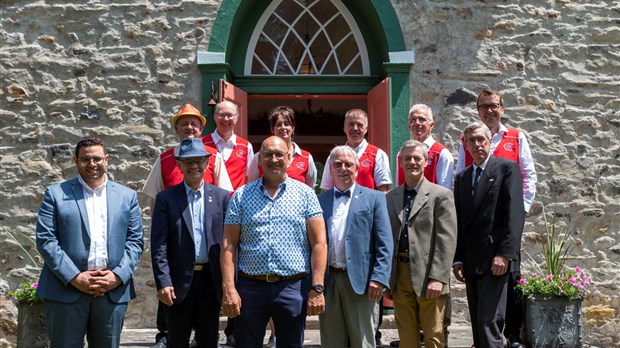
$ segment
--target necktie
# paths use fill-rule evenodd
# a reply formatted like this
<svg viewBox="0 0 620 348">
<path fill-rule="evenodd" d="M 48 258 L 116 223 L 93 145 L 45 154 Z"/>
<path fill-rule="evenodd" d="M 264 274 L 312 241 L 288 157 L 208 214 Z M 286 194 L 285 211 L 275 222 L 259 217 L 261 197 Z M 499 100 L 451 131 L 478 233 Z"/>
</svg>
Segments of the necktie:
<svg viewBox="0 0 620 348">
<path fill-rule="evenodd" d="M 345 197 L 349 198 L 351 197 L 351 193 L 350 190 L 346 190 L 345 192 L 341 192 L 337 190 L 335 190 L 335 198 L 337 199 L 343 196 L 347 196 Z"/>
<path fill-rule="evenodd" d="M 475 192 L 479 182 L 482 171 L 482 169 L 481 167 L 477 167 L 476 170 L 473 185 L 473 187 L 472 187 L 475 194 Z"/>
</svg>

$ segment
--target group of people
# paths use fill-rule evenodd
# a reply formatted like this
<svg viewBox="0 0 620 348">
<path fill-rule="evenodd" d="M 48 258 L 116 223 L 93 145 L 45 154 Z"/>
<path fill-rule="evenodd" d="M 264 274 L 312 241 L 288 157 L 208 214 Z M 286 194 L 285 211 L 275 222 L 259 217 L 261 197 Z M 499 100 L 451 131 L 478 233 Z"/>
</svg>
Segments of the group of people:
<svg viewBox="0 0 620 348">
<path fill-rule="evenodd" d="M 412 139 L 403 143 L 397 156 L 397 187 L 393 188 L 387 153 L 364 140 L 368 129 L 368 114 L 359 108 L 346 111 L 344 125 L 347 143 L 332 149 L 323 171 L 320 196 L 314 192 L 318 174 L 311 154 L 294 143 L 295 115 L 291 107 L 277 106 L 268 115 L 273 135 L 263 141 L 256 156 L 249 142 L 233 133 L 239 114 L 236 104 L 225 100 L 215 106 L 216 131 L 201 138 L 206 119 L 196 108 L 187 103 L 170 119 L 181 143 L 159 155 L 142 191 L 152 199 L 150 250 L 159 306 L 157 347 L 189 347 L 192 329 L 196 347 L 217 347 L 220 309 L 229 319 L 226 331 L 227 343 L 239 347 L 261 347 L 270 320 L 278 347 L 303 347 L 306 315 L 319 315 L 322 347 L 375 347 L 382 312 L 380 304 L 385 296 L 393 300 L 399 339 L 390 345 L 406 347 L 446 347 L 450 317 L 450 273 L 466 285 L 475 347 L 504 347 L 504 335 L 511 348 L 520 347 L 520 299 L 516 286 L 519 278 L 520 244 L 525 215 L 534 198 L 536 176 L 529 147 L 523 132 L 506 127 L 500 122 L 505 107 L 498 91 L 484 89 L 476 101 L 480 122 L 473 122 L 464 129 L 454 178 L 454 160 L 448 148 L 433 138 L 434 118 L 430 107 L 418 103 L 410 108 L 408 124 Z M 44 299 L 51 347 L 82 347 L 85 334 L 90 347 L 118 347 L 127 304 L 135 295 L 132 276 L 144 247 L 140 210 L 135 192 L 108 179 L 106 172 L 109 157 L 104 143 L 96 137 L 86 137 L 77 144 L 73 159 L 80 173 L 76 178 L 48 187 L 39 211 L 36 234 L 38 248 L 45 261 L 36 295 Z"/>
</svg>

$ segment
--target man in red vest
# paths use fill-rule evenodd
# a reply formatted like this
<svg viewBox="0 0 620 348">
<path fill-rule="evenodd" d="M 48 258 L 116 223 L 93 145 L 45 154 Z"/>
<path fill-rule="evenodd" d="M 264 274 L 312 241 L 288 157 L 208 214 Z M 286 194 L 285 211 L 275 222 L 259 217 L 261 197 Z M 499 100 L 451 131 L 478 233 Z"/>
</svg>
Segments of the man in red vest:
<svg viewBox="0 0 620 348">
<path fill-rule="evenodd" d="M 358 158 L 360 164 L 357 177 L 356 182 L 362 186 L 381 191 L 388 191 L 392 183 L 388 156 L 384 151 L 373 145 L 368 143 L 364 138 L 368 130 L 368 117 L 366 112 L 360 109 L 351 109 L 345 113 L 344 129 L 347 139 L 346 145 L 350 146 L 355 152 Z M 326 191 L 332 189 L 334 185 L 330 172 L 329 167 L 325 166 L 322 177 L 321 188 Z M 326 162 L 329 163 L 329 157 Z"/>
<path fill-rule="evenodd" d="M 212 133 L 207 135 L 202 138 L 204 144 L 211 147 L 216 148 L 223 158 L 227 171 L 232 183 L 233 191 L 247 182 L 247 172 L 251 161 L 254 155 L 252 145 L 246 140 L 234 134 L 234 129 L 239 117 L 239 111 L 237 105 L 229 101 L 222 101 L 216 105 L 214 113 L 214 120 L 216 124 L 216 130 Z"/>
<path fill-rule="evenodd" d="M 490 129 L 492 136 L 490 151 L 494 156 L 508 159 L 518 163 L 522 177 L 523 197 L 525 212 L 528 212 L 535 197 L 537 176 L 528 142 L 523 132 L 514 128 L 508 128 L 500 122 L 504 112 L 503 99 L 498 91 L 490 89 L 484 89 L 477 98 L 477 109 L 480 120 Z M 524 347 L 520 340 L 520 331 L 522 324 L 522 302 L 521 295 L 516 286 L 520 277 L 520 271 L 511 272 L 508 285 L 508 293 L 504 334 L 509 342 L 509 347 L 514 348 Z M 464 143 L 460 144 L 457 166 L 457 173 L 473 163 L 473 159 L 469 153 L 464 150 Z"/>
<path fill-rule="evenodd" d="M 169 149 L 161 154 L 157 159 L 147 179 L 141 192 L 151 198 L 151 210 L 152 212 L 155 200 L 157 194 L 165 189 L 176 185 L 182 182 L 184 177 L 182 172 L 176 164 L 175 154 L 178 154 L 178 146 Z M 185 104 L 176 115 L 171 118 L 171 122 L 179 138 L 179 142 L 186 138 L 196 138 L 200 136 L 206 123 L 205 117 L 201 114 L 199 110 L 190 104 Z M 229 191 L 233 190 L 232 186 L 223 161 L 216 149 L 209 147 L 205 145 L 205 150 L 208 155 L 208 166 L 203 176 L 204 182 L 214 185 Z M 159 303 L 157 315 L 157 324 L 158 332 L 156 336 L 156 344 L 151 347 L 156 348 L 165 348 L 167 345 L 167 328 L 165 307 Z"/>
<path fill-rule="evenodd" d="M 424 172 L 424 177 L 432 183 L 435 183 L 448 189 L 452 189 L 453 181 L 453 168 L 454 160 L 452 155 L 447 147 L 435 140 L 431 133 L 435 125 L 431 108 L 424 104 L 415 104 L 410 108 L 408 126 L 413 139 L 422 142 L 428 155 L 427 165 Z M 397 186 L 404 184 L 404 170 L 398 165 Z M 400 162 L 400 152 L 397 156 L 399 164 Z"/>
</svg>

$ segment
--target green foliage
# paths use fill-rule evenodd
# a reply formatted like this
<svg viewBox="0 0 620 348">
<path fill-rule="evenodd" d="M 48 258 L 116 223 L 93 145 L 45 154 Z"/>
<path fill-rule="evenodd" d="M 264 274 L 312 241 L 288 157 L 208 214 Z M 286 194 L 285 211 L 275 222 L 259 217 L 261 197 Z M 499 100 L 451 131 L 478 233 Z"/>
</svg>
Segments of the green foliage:
<svg viewBox="0 0 620 348">
<path fill-rule="evenodd" d="M 41 303 L 44 301 L 36 296 L 36 291 L 39 284 L 35 281 L 27 281 L 29 282 L 24 282 L 19 285 L 17 289 L 13 291 L 9 291 L 8 295 L 16 299 L 18 303 L 27 304 L 32 304 Z"/>
<path fill-rule="evenodd" d="M 544 276 L 539 274 L 533 273 L 526 277 L 521 278 L 517 287 L 522 291 L 524 295 L 532 295 L 559 296 L 571 298 L 571 299 L 580 297 L 585 287 L 591 284 L 589 277 L 584 272 L 581 268 L 575 266 L 575 269 L 567 269 L 556 275 L 548 274 Z"/>
</svg>

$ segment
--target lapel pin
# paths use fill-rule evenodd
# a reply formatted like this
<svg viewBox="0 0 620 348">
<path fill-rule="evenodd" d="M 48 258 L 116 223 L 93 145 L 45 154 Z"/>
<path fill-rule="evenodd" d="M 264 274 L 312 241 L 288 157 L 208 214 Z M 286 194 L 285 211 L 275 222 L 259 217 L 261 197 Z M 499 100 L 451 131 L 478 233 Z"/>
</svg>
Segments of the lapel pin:
<svg viewBox="0 0 620 348">
<path fill-rule="evenodd" d="M 208 202 L 210 203 L 214 202 L 212 200 L 212 198 L 210 195 L 208 198 Z"/>
<path fill-rule="evenodd" d="M 490 178 L 489 181 L 490 182 L 494 182 L 495 179 L 494 178 Z"/>
</svg>

